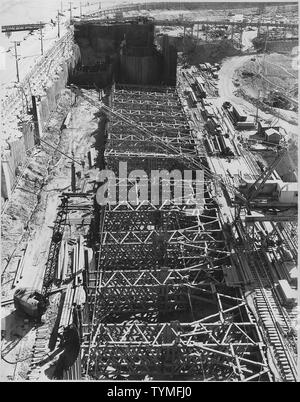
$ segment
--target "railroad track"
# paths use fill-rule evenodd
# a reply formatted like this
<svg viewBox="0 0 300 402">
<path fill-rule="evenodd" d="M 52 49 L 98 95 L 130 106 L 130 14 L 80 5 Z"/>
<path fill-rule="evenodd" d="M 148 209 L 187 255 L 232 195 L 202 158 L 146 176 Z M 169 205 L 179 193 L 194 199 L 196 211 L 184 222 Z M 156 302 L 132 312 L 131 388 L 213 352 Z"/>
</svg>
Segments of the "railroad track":
<svg viewBox="0 0 300 402">
<path fill-rule="evenodd" d="M 272 288 L 273 284 L 270 279 L 268 272 L 268 268 L 265 261 L 260 257 L 259 252 L 255 249 L 256 253 L 249 254 L 249 266 L 258 286 L 254 289 L 255 295 L 254 300 L 257 312 L 262 322 L 269 345 L 273 348 L 274 355 L 277 362 L 281 377 L 284 382 L 297 382 L 297 368 L 295 358 L 292 350 L 292 345 L 288 343 L 286 336 L 291 330 L 291 326 L 289 318 L 281 306 L 277 296 Z"/>
<path fill-rule="evenodd" d="M 296 364 L 293 364 L 293 357 L 285 340 L 284 335 L 288 330 L 288 326 L 273 295 L 273 291 L 259 288 L 255 290 L 255 302 L 258 313 L 263 323 L 267 337 L 274 351 L 274 355 L 278 363 L 280 369 L 280 373 L 285 382 L 295 382 L 297 378 Z"/>
<path fill-rule="evenodd" d="M 279 224 L 274 226 L 276 231 L 278 235 L 288 246 L 291 251 L 294 258 L 297 262 L 298 253 L 297 252 L 298 248 L 296 243 L 291 237 L 287 229 L 288 229 L 285 225 L 281 224 L 279 226 Z"/>
<path fill-rule="evenodd" d="M 244 158 L 246 161 L 251 171 L 251 172 L 255 179 L 259 176 L 260 173 L 257 166 L 255 166 L 254 162 L 251 157 L 248 153 L 247 151 L 245 152 L 244 153 Z"/>
</svg>

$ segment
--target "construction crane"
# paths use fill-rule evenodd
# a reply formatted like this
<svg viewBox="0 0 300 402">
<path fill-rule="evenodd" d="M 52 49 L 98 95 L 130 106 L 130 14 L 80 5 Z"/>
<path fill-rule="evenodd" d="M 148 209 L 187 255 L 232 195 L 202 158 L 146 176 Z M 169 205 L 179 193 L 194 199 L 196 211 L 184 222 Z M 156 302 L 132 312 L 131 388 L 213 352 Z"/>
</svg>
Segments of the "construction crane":
<svg viewBox="0 0 300 402">
<path fill-rule="evenodd" d="M 287 148 L 285 147 L 280 149 L 275 159 L 272 163 L 256 180 L 246 191 L 243 191 L 244 197 L 245 195 L 246 202 L 242 204 L 239 204 L 236 213 L 236 220 L 240 218 L 240 213 L 242 208 L 245 206 L 249 215 L 251 212 L 251 203 L 259 194 L 267 181 L 273 173 L 276 168 L 287 152 Z"/>
<path fill-rule="evenodd" d="M 246 196 L 248 203 L 255 199 L 266 182 L 270 177 L 288 150 L 285 147 L 278 152 L 277 156 L 273 162 L 257 179 L 251 186 L 248 190 Z"/>
</svg>

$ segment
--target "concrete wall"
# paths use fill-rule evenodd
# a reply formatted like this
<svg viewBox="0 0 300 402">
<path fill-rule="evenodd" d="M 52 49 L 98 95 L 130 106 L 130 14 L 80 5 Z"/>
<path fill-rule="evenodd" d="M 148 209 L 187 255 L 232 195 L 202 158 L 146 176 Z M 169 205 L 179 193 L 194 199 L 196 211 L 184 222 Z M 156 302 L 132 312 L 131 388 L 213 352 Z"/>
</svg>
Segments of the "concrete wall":
<svg viewBox="0 0 300 402">
<path fill-rule="evenodd" d="M 76 72 L 71 79 L 72 83 L 80 84 L 86 86 L 92 86 L 93 82 L 99 87 L 103 88 L 112 84 L 112 74 L 114 74 L 114 78 L 117 83 L 148 85 L 160 84 L 162 80 L 163 68 L 162 55 L 159 53 L 154 45 L 154 24 L 150 21 L 146 21 L 140 24 L 135 21 L 130 23 L 126 22 L 122 22 L 113 24 L 106 24 L 104 20 L 102 24 L 98 23 L 75 24 L 75 32 L 74 37 L 76 42 L 80 48 L 81 54 L 81 66 L 78 66 Z M 95 66 L 99 66 L 97 73 L 90 72 L 84 72 L 88 67 L 91 71 Z M 100 65 L 106 67 L 106 74 L 104 70 Z"/>
<path fill-rule="evenodd" d="M 161 65 L 159 57 L 157 55 L 151 56 L 141 57 L 122 55 L 120 58 L 120 62 L 119 75 L 117 78 L 118 83 L 134 84 L 145 85 L 154 85 L 160 80 Z"/>
<path fill-rule="evenodd" d="M 154 23 L 138 24 L 126 24 L 122 23 L 113 25 L 106 25 L 102 24 L 97 24 L 75 25 L 75 31 L 74 36 L 75 42 L 79 45 L 82 56 L 82 65 L 93 65 L 98 61 L 102 61 L 105 55 L 110 55 L 110 57 L 115 58 L 118 56 L 121 42 L 126 38 L 126 46 L 131 48 L 134 47 L 142 48 L 151 47 L 154 40 Z"/>
<path fill-rule="evenodd" d="M 78 56 L 73 55 L 70 59 L 65 61 L 63 64 L 62 69 L 56 76 L 50 87 L 46 89 L 46 94 L 40 98 L 40 100 L 38 103 L 39 114 L 41 119 L 41 126 L 45 125 L 51 114 L 56 108 L 57 102 L 61 92 L 67 84 L 70 75 L 73 71 L 78 60 Z"/>
<path fill-rule="evenodd" d="M 2 201 L 8 199 L 11 195 L 11 191 L 16 180 L 17 179 L 18 167 L 23 164 L 27 156 L 26 151 L 33 148 L 37 134 L 35 130 L 33 121 L 29 121 L 20 125 L 20 137 L 10 141 L 7 141 L 8 145 L 7 149 L 2 152 L 1 171 L 1 195 Z M 57 73 L 45 94 L 40 100 L 37 105 L 38 109 L 38 114 L 40 118 L 39 125 L 41 131 L 46 124 L 51 114 L 56 108 L 59 97 L 62 90 L 66 86 L 70 72 L 74 69 L 77 62 L 80 56 L 78 52 L 74 52 L 73 56 L 63 62 L 62 69 Z"/>
<path fill-rule="evenodd" d="M 164 35 L 162 41 L 162 47 L 164 67 L 163 66 L 164 79 L 164 83 L 167 85 L 175 86 L 176 85 L 177 63 L 177 51 L 175 45 L 170 42 L 170 38 L 168 35 Z"/>
</svg>

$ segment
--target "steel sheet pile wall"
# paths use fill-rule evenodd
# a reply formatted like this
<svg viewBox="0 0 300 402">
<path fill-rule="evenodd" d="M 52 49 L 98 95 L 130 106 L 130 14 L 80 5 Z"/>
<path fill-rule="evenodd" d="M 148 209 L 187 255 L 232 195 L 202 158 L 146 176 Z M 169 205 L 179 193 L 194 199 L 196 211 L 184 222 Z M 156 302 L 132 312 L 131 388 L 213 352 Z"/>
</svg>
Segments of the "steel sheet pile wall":
<svg viewBox="0 0 300 402">
<path fill-rule="evenodd" d="M 113 113 L 109 118 L 108 132 L 105 154 L 106 167 L 115 172 L 119 184 L 116 203 L 95 207 L 95 216 L 99 217 L 96 226 L 97 270 L 89 272 L 88 300 L 91 320 L 85 329 L 85 340 L 82 346 L 82 367 L 85 378 L 100 379 L 142 379 L 146 377 L 156 379 L 239 380 L 271 380 L 270 371 L 261 347 L 262 341 L 258 328 L 250 314 L 244 299 L 238 290 L 224 286 L 223 269 L 230 261 L 218 215 L 218 209 L 210 191 L 210 183 L 206 174 L 202 180 L 204 188 L 203 203 L 201 209 L 194 201 L 175 197 L 175 187 L 182 185 L 190 196 L 195 190 L 196 176 L 190 181 L 177 180 L 171 187 L 169 203 L 160 196 L 157 203 L 151 200 L 150 178 L 154 170 L 178 170 L 182 173 L 189 168 L 189 160 L 198 159 L 192 135 L 175 88 L 118 86 L 113 95 Z M 147 184 L 148 200 L 137 202 L 123 202 L 120 193 L 130 190 L 134 199 L 140 195 L 132 180 L 126 177 L 120 178 L 119 162 L 127 163 L 128 174 L 134 169 L 139 169 Z M 148 130 L 155 134 L 154 138 L 148 137 L 141 129 Z M 131 121 L 130 125 L 117 116 L 124 116 Z"/>
</svg>

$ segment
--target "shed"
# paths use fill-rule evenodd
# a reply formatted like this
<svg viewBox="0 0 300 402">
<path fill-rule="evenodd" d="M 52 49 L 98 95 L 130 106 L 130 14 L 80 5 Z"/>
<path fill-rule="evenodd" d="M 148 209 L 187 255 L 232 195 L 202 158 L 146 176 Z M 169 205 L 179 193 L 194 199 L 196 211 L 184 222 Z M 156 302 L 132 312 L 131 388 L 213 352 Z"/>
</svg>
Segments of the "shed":
<svg viewBox="0 0 300 402">
<path fill-rule="evenodd" d="M 273 128 L 270 128 L 265 131 L 265 140 L 268 142 L 272 143 L 279 144 L 281 137 L 279 131 Z"/>
<path fill-rule="evenodd" d="M 266 130 L 270 129 L 271 128 L 272 128 L 278 131 L 279 133 L 279 127 L 277 126 L 270 126 L 270 124 L 259 121 L 258 124 L 258 134 L 264 135 Z"/>
</svg>

